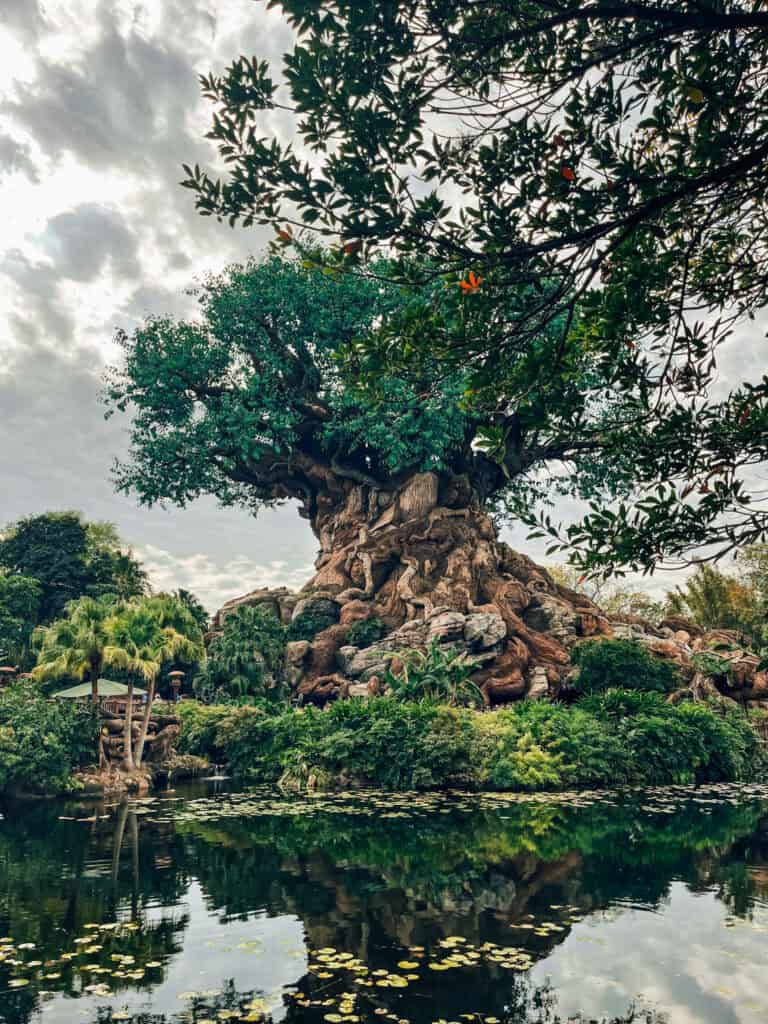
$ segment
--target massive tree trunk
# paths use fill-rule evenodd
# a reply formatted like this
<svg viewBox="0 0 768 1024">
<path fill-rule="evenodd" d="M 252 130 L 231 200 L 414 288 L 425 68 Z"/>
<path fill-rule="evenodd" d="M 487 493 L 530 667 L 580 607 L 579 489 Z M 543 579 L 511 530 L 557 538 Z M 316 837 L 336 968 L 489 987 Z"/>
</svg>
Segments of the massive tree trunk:
<svg viewBox="0 0 768 1024">
<path fill-rule="evenodd" d="M 578 637 L 611 632 L 606 620 L 588 598 L 556 584 L 547 572 L 499 541 L 494 527 L 469 476 L 427 472 L 413 474 L 388 490 L 344 476 L 325 477 L 326 486 L 318 490 L 307 514 L 321 545 L 315 574 L 303 592 L 328 596 L 341 606 L 340 624 L 325 631 L 313 644 L 307 674 L 299 689 L 314 700 L 345 686 L 336 656 L 354 619 L 377 615 L 390 633 L 410 622 L 437 622 L 431 635 L 446 636 L 461 627 L 460 617 L 442 613 L 485 614 L 500 637 L 474 675 L 489 704 L 529 693 L 556 690 L 569 670 L 568 646 Z"/>
</svg>

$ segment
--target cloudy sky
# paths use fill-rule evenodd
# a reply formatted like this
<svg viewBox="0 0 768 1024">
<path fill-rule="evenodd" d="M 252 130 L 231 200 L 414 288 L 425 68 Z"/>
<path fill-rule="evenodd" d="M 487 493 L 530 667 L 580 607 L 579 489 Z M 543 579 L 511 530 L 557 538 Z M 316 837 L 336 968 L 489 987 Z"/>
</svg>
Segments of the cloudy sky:
<svg viewBox="0 0 768 1024">
<path fill-rule="evenodd" d="M 309 573 L 316 546 L 308 527 L 289 507 L 253 518 L 204 500 L 187 510 L 141 510 L 133 499 L 114 494 L 109 479 L 111 461 L 125 449 L 125 422 L 105 422 L 99 396 L 103 366 L 115 357 L 112 340 L 116 326 L 130 328 L 148 312 L 183 312 L 183 291 L 198 275 L 259 248 L 263 241 L 257 231 L 234 231 L 197 216 L 189 193 L 179 187 L 182 162 L 208 161 L 212 152 L 203 138 L 209 112 L 200 98 L 196 74 L 223 66 L 243 50 L 280 55 L 290 40 L 283 25 L 250 0 L 39 0 L 2 0 L 0 7 L 0 405 L 0 523 L 48 509 L 79 508 L 88 519 L 111 519 L 147 562 L 157 585 L 192 587 L 210 607 L 258 585 L 304 582 Z"/>
<path fill-rule="evenodd" d="M 195 589 L 210 608 L 259 585 L 300 584 L 308 577 L 316 547 L 308 525 L 289 507 L 264 513 L 257 520 L 203 499 L 187 510 L 141 509 L 133 498 L 115 494 L 110 483 L 110 464 L 126 447 L 126 420 L 104 420 L 99 398 L 103 369 L 116 355 L 112 340 L 116 327 L 131 329 L 146 313 L 181 313 L 188 307 L 182 291 L 202 274 L 262 248 L 265 236 L 258 230 L 231 229 L 195 214 L 191 194 L 179 187 L 182 162 L 211 164 L 214 152 L 204 138 L 210 111 L 200 97 L 197 73 L 220 69 L 242 52 L 277 58 L 290 44 L 290 36 L 277 14 L 250 0 L 0 0 L 0 515 L 0 526 L 22 515 L 75 507 L 89 519 L 110 519 L 149 566 L 155 585 Z M 518 530 L 508 530 L 505 538 L 539 558 L 543 552 Z"/>
</svg>

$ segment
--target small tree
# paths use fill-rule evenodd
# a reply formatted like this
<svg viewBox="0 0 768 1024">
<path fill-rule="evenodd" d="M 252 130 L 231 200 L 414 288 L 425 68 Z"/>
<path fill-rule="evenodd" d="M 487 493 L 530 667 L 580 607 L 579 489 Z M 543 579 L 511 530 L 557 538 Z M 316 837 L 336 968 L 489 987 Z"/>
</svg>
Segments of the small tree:
<svg viewBox="0 0 768 1024">
<path fill-rule="evenodd" d="M 261 697 L 273 700 L 286 696 L 283 668 L 286 639 L 286 629 L 271 611 L 260 607 L 243 606 L 225 617 L 221 635 L 216 637 L 209 646 L 207 660 L 195 683 L 198 694 L 224 694 L 234 698 Z"/>
<path fill-rule="evenodd" d="M 0 572 L 0 657 L 22 666 L 29 659 L 29 645 L 33 631 L 39 620 L 39 611 L 42 598 L 42 587 L 36 579 L 21 575 L 12 575 Z"/>
<path fill-rule="evenodd" d="M 759 595 L 747 577 L 740 578 L 708 565 L 700 565 L 683 587 L 679 586 L 667 594 L 667 605 L 670 612 L 687 616 L 704 629 L 729 629 L 752 633 L 757 629 L 755 640 L 759 639 Z"/>
<path fill-rule="evenodd" d="M 163 596 L 145 599 L 125 606 L 109 621 L 108 630 L 113 646 L 112 658 L 115 664 L 126 671 L 129 677 L 124 734 L 124 769 L 132 771 L 141 764 L 155 692 L 156 682 L 163 663 L 176 657 L 195 659 L 202 656 L 202 635 L 191 613 L 182 603 L 174 599 Z M 135 746 L 132 737 L 134 677 L 140 678 L 147 686 L 146 703 Z"/>
<path fill-rule="evenodd" d="M 83 597 L 66 605 L 64 616 L 50 625 L 36 630 L 35 640 L 39 653 L 33 676 L 40 681 L 70 676 L 91 682 L 92 701 L 98 702 L 98 681 L 107 666 L 119 667 L 122 661 L 122 653 L 116 648 L 111 630 L 111 624 L 118 609 L 113 601 Z"/>
</svg>

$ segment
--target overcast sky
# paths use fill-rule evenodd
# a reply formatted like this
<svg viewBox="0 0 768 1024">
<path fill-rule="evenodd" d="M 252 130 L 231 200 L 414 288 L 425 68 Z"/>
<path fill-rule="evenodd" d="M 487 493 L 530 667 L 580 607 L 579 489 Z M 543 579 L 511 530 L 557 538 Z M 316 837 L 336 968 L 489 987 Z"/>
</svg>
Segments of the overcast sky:
<svg viewBox="0 0 768 1024">
<path fill-rule="evenodd" d="M 115 494 L 110 483 L 110 464 L 126 447 L 126 420 L 104 420 L 99 394 L 104 366 L 117 356 L 112 341 L 116 326 L 130 329 L 147 313 L 182 313 L 187 307 L 182 291 L 200 275 L 264 247 L 264 235 L 257 229 L 232 229 L 196 214 L 191 194 L 179 186 L 182 162 L 209 164 L 215 154 L 204 138 L 210 111 L 200 97 L 197 73 L 223 69 L 240 52 L 278 58 L 291 40 L 278 14 L 246 0 L 0 0 L 0 519 L 0 526 L 22 515 L 75 507 L 89 519 L 109 519 L 146 562 L 156 586 L 193 588 L 212 610 L 230 597 L 262 585 L 299 585 L 309 577 L 316 546 L 309 527 L 290 506 L 252 517 L 203 499 L 186 510 L 141 509 L 133 498 Z M 505 531 L 506 539 L 541 559 L 542 547 L 526 543 L 524 530 Z"/>
</svg>

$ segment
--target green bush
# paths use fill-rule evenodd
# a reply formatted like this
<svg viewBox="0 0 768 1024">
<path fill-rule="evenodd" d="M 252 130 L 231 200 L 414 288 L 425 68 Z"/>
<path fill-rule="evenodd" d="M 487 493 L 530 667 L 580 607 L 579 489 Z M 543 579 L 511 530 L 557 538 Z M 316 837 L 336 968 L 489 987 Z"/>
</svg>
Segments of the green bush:
<svg viewBox="0 0 768 1024">
<path fill-rule="evenodd" d="M 435 639 L 426 651 L 414 650 L 403 652 L 398 655 L 402 665 L 400 672 L 394 673 L 388 669 L 385 673 L 385 682 L 396 700 L 408 702 L 423 700 L 430 700 L 453 706 L 469 705 L 478 707 L 482 702 L 482 693 L 469 677 L 476 666 L 452 647 L 443 647 Z"/>
<path fill-rule="evenodd" d="M 283 680 L 286 630 L 272 611 L 262 606 L 244 606 L 237 609 L 225 618 L 222 634 L 210 643 L 206 661 L 194 682 L 195 693 L 207 700 L 241 701 L 256 698 L 279 702 L 287 697 L 287 688 Z"/>
<path fill-rule="evenodd" d="M 336 620 L 334 616 L 309 609 L 299 614 L 288 626 L 286 636 L 288 641 L 313 640 L 318 633 L 336 624 Z"/>
<path fill-rule="evenodd" d="M 384 624 L 380 618 L 373 617 L 368 619 L 355 622 L 348 631 L 346 641 L 348 645 L 364 648 L 369 646 L 375 643 L 383 637 L 385 629 Z"/>
<path fill-rule="evenodd" d="M 572 708 L 540 702 L 524 702 L 487 714 L 426 701 L 403 703 L 392 697 L 337 702 L 326 708 L 284 709 L 271 715 L 255 708 L 182 708 L 182 750 L 229 763 L 234 774 L 251 782 L 274 783 L 281 779 L 295 785 L 368 785 L 396 790 L 461 787 L 518 791 L 582 787 L 606 787 L 737 780 L 750 777 L 762 769 L 763 760 L 757 736 L 743 711 L 702 704 L 668 705 L 660 695 L 628 691 L 595 696 Z"/>
<path fill-rule="evenodd" d="M 0 793 L 15 790 L 46 793 L 61 792 L 73 788 L 72 774 L 75 769 L 95 762 L 97 755 L 98 721 L 91 704 L 68 701 L 47 701 L 33 684 L 17 683 L 0 694 Z"/>
<path fill-rule="evenodd" d="M 671 664 L 655 656 L 640 644 L 626 640 L 609 640 L 597 641 L 589 640 L 576 645 L 571 658 L 578 669 L 578 675 L 574 683 L 574 689 L 579 694 L 594 694 L 617 688 L 661 692 L 670 692 L 680 685 L 679 675 Z"/>
</svg>

